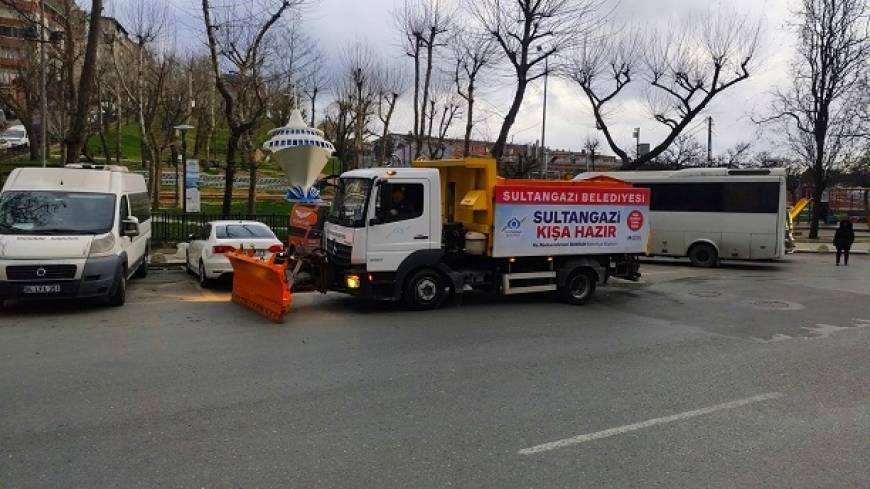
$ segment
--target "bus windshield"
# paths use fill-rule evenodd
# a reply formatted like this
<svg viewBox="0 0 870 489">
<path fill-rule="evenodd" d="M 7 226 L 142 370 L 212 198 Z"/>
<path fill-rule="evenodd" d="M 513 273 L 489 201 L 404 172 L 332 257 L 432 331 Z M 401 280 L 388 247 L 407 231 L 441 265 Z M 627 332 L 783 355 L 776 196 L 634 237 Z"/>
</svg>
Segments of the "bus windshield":
<svg viewBox="0 0 870 489">
<path fill-rule="evenodd" d="M 38 191 L 7 191 L 0 194 L 0 234 L 47 234 L 51 235 L 90 234 L 102 234 L 111 231 L 114 223 L 115 207 L 115 196 L 111 194 L 74 192 Z"/>
<path fill-rule="evenodd" d="M 363 227 L 365 224 L 365 215 L 370 192 L 372 185 L 372 180 L 365 178 L 342 178 L 327 220 L 331 223 L 349 227 Z"/>
</svg>

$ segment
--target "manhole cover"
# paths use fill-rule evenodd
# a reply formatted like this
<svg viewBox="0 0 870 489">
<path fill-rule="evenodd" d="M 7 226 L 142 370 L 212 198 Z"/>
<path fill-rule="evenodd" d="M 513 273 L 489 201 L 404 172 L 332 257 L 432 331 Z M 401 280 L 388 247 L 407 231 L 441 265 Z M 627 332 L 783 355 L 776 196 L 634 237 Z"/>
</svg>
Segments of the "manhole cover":
<svg viewBox="0 0 870 489">
<path fill-rule="evenodd" d="M 694 292 L 690 292 L 690 295 L 703 298 L 710 298 L 719 297 L 722 295 L 721 292 L 713 291 L 692 291 Z"/>
<path fill-rule="evenodd" d="M 762 299 L 758 300 L 754 300 L 748 301 L 748 305 L 756 309 L 773 310 L 793 310 L 804 309 L 803 305 L 798 303 L 784 300 L 766 299 Z"/>
</svg>

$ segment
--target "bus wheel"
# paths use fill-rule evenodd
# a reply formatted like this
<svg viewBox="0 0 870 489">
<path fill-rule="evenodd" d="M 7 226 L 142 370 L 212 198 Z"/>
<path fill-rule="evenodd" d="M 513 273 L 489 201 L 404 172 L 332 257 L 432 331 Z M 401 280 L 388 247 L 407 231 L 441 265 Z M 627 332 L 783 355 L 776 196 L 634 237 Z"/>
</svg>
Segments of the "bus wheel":
<svg viewBox="0 0 870 489">
<path fill-rule="evenodd" d="M 715 267 L 717 263 L 718 259 L 716 250 L 711 244 L 701 243 L 693 246 L 689 252 L 689 256 L 692 266 L 708 268 Z"/>
<path fill-rule="evenodd" d="M 582 268 L 573 272 L 567 279 L 564 285 L 559 288 L 559 295 L 561 300 L 567 304 L 580 305 L 586 304 L 594 294 L 597 282 L 596 275 L 591 269 Z"/>
<path fill-rule="evenodd" d="M 436 271 L 429 269 L 423 269 L 413 274 L 407 282 L 404 290 L 403 297 L 406 305 L 409 309 L 416 310 L 425 310 L 438 308 L 443 302 L 447 294 L 446 286 L 442 277 Z"/>
</svg>

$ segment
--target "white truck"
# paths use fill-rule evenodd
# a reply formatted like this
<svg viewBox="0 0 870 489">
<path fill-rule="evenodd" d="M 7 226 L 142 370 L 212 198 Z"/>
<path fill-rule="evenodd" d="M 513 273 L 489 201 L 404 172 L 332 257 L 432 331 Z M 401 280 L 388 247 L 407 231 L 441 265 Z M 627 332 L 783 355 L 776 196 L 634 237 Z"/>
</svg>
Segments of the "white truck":
<svg viewBox="0 0 870 489">
<path fill-rule="evenodd" d="M 296 276 L 293 290 L 334 290 L 371 298 L 403 301 L 412 309 L 438 308 L 448 296 L 476 290 L 505 295 L 556 290 L 563 301 L 581 305 L 591 298 L 597 285 L 613 277 L 635 280 L 639 277 L 637 255 L 644 253 L 649 233 L 649 191 L 606 176 L 586 181 L 508 180 L 496 177 L 496 161 L 486 158 L 414 162 L 414 168 L 380 168 L 353 170 L 342 174 L 324 229 L 324 262 Z"/>
</svg>

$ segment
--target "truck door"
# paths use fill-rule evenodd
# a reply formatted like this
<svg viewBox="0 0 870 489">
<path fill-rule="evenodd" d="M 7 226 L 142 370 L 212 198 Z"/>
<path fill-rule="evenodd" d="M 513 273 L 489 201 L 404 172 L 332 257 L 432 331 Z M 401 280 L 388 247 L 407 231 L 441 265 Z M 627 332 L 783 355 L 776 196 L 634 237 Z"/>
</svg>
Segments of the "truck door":
<svg viewBox="0 0 870 489">
<path fill-rule="evenodd" d="M 381 182 L 377 187 L 377 193 L 367 235 L 367 270 L 372 271 L 396 271 L 404 259 L 413 252 L 430 248 L 432 240 L 436 238 L 430 236 L 430 222 L 432 210 L 428 208 L 431 189 L 428 181 L 423 179 L 403 179 L 397 178 Z"/>
</svg>

